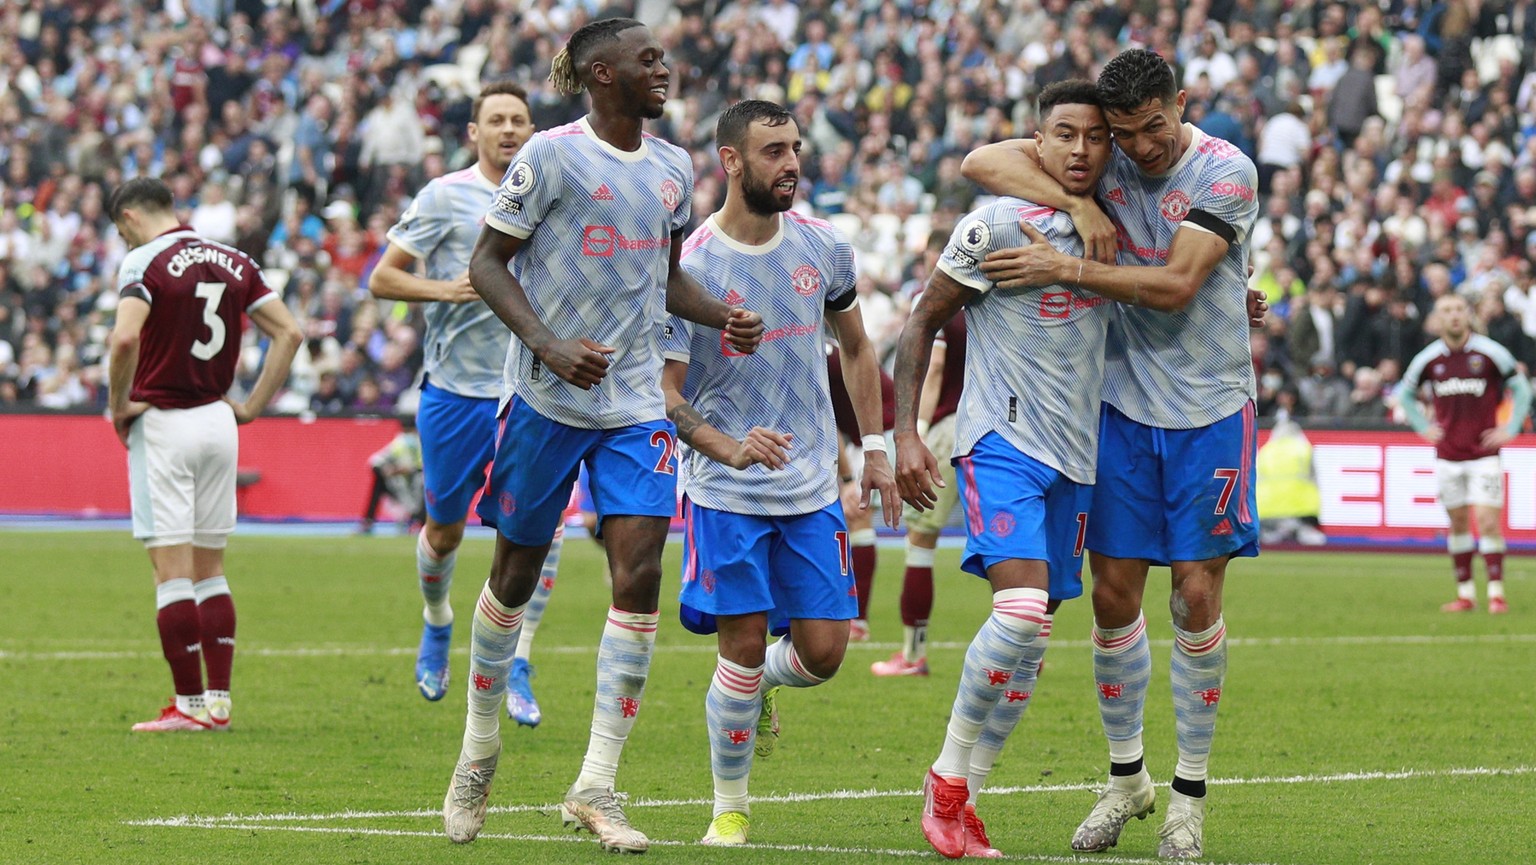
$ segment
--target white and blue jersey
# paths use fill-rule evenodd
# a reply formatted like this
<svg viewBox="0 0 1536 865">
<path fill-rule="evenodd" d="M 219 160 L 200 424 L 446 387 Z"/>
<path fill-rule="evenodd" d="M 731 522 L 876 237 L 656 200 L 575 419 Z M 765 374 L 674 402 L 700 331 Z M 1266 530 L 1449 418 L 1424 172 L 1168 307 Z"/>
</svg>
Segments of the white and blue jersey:
<svg viewBox="0 0 1536 865">
<path fill-rule="evenodd" d="M 474 165 L 430 181 L 417 195 L 387 235 L 389 241 L 424 263 L 428 280 L 454 281 L 466 273 L 486 213 L 498 188 Z M 427 330 L 423 341 L 425 373 L 433 386 L 460 396 L 495 399 L 501 395 L 502 373 L 510 331 L 482 301 L 460 304 L 441 302 L 423 304 Z"/>
<path fill-rule="evenodd" d="M 965 381 L 958 413 L 954 457 L 964 456 L 986 435 L 994 432 L 1023 453 L 1051 467 L 1077 483 L 1094 484 L 1100 387 L 1103 379 L 1105 333 L 1113 305 L 1105 299 L 1078 287 L 1057 285 L 1041 289 L 997 290 L 979 269 L 989 252 L 1028 244 L 1018 221 L 1025 219 L 1042 232 L 1056 249 L 1073 257 L 1082 255 L 1083 245 L 1066 214 L 1016 198 L 1002 198 L 961 218 L 937 266 L 955 281 L 982 293 L 965 307 L 969 347 L 965 359 Z"/>
<path fill-rule="evenodd" d="M 1174 235 L 1182 227 L 1220 234 L 1229 244 L 1227 251 L 1185 310 L 1173 314 L 1120 304 L 1108 340 L 1103 399 L 1136 422 L 1165 429 L 1189 429 L 1206 426 L 1238 413 L 1255 395 L 1246 300 L 1249 241 L 1258 213 L 1256 169 L 1252 161 L 1232 144 L 1190 127 L 1194 139 L 1168 175 L 1149 176 L 1117 147 L 1099 187 L 1098 199 L 1118 228 L 1119 265 L 1165 266 Z"/>
<path fill-rule="evenodd" d="M 743 439 L 755 425 L 794 435 L 788 466 L 774 472 L 758 464 L 739 471 L 686 448 L 680 458 L 682 489 L 691 501 L 708 508 L 742 514 L 771 515 L 807 514 L 838 500 L 836 469 L 839 441 L 834 422 L 822 336 L 825 312 L 848 310 L 857 302 L 852 244 L 831 224 L 790 212 L 781 215 L 779 232 L 763 246 L 743 245 L 724 234 L 711 216 L 683 245 L 682 266 L 712 294 L 727 304 L 760 311 L 766 330 L 755 354 L 734 352 L 720 330 L 670 317 L 663 343 L 666 358 L 690 364 L 682 395 L 714 426 L 735 439 Z"/>
<path fill-rule="evenodd" d="M 589 391 L 568 384 L 544 368 L 519 339 L 512 339 L 506 354 L 502 400 L 506 404 L 514 394 L 540 415 L 564 425 L 589 429 L 610 429 L 663 419 L 664 405 L 659 383 L 662 361 L 660 339 L 665 320 L 665 295 L 673 235 L 687 226 L 694 177 L 690 157 L 684 150 L 647 134 L 637 151 L 623 151 L 599 139 L 585 117 L 575 123 L 538 133 L 524 146 L 508 172 L 484 218 L 487 226 L 527 241 L 510 263 L 512 272 L 521 283 L 536 314 L 559 339 L 587 338 L 615 348 L 605 379 Z"/>
<path fill-rule="evenodd" d="M 666 358 L 690 364 L 682 394 L 711 424 L 733 438 L 744 439 L 754 425 L 794 435 L 787 467 L 772 472 L 759 464 L 738 471 L 687 448 L 680 457 L 685 506 L 681 615 L 684 625 L 697 633 L 712 633 L 714 616 L 770 611 L 770 628 L 779 629 L 790 619 L 848 620 L 858 614 L 846 525 L 838 500 L 837 463 L 839 441 L 834 421 L 822 335 L 826 312 L 851 310 L 857 302 L 852 244 L 831 224 L 787 211 L 779 217 L 779 231 L 763 245 L 746 245 L 727 236 L 712 217 L 686 241 L 681 265 L 715 296 L 729 304 L 761 311 L 766 329 L 756 353 L 747 356 L 732 350 L 720 331 L 671 317 L 665 339 Z"/>
</svg>

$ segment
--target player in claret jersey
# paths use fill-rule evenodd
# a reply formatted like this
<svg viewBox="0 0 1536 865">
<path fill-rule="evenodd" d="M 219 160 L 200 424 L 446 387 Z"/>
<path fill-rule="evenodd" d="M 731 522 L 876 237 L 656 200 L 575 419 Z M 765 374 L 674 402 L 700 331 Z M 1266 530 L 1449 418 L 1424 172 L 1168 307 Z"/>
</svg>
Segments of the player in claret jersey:
<svg viewBox="0 0 1536 865">
<path fill-rule="evenodd" d="M 1127 820 L 1152 813 L 1156 793 L 1143 762 L 1142 720 L 1151 662 L 1141 605 L 1150 564 L 1171 566 L 1174 646 L 1171 670 L 1179 756 L 1158 852 L 1165 859 L 1202 856 L 1207 767 L 1227 661 L 1221 597 L 1229 559 L 1258 554 L 1258 523 L 1252 472 L 1256 447 L 1247 283 L 1249 237 L 1257 218 L 1256 167 L 1238 148 L 1181 121 L 1186 98 L 1166 61 L 1152 50 L 1132 49 L 1113 58 L 1102 70 L 1096 86 L 1118 147 L 1096 194 L 1070 195 L 1041 171 L 1027 142 L 1003 143 L 973 153 L 967 175 L 993 192 L 1015 194 L 1070 211 L 1091 248 L 1106 211 L 1113 225 L 1120 265 L 1065 256 L 1032 236 L 1030 246 L 994 254 L 982 269 L 1003 289 L 1069 282 L 1119 302 L 1107 342 L 1099 465 L 1087 537 L 1093 580 L 1095 675 L 1111 765 L 1108 786 L 1071 841 L 1074 850 L 1099 852 L 1115 845 Z"/>
<path fill-rule="evenodd" d="M 1472 574 L 1474 543 L 1471 533 L 1469 507 L 1476 508 L 1478 539 L 1474 547 L 1483 555 L 1487 576 L 1487 599 L 1490 614 L 1508 612 L 1502 582 L 1505 545 L 1502 533 L 1502 516 L 1505 494 L 1499 450 L 1521 430 L 1530 408 L 1531 388 L 1508 349 L 1471 329 L 1471 307 L 1461 295 L 1447 294 L 1437 300 L 1433 313 L 1441 328 L 1441 337 L 1416 355 L 1403 376 L 1401 405 L 1411 426 L 1436 447 L 1439 502 L 1446 508 L 1451 523 L 1448 543 L 1457 583 L 1457 598 L 1441 608 L 1449 613 L 1475 610 L 1475 586 Z M 1513 402 L 1510 419 L 1501 425 L 1496 417 L 1507 390 Z M 1418 400 L 1421 383 L 1428 391 L 1434 419 L 1426 418 Z"/>
<path fill-rule="evenodd" d="M 882 447 L 866 451 L 858 508 L 867 510 L 872 489 L 881 489 L 888 523 L 897 519 L 895 486 L 881 436 L 879 369 L 858 309 L 852 246 L 836 227 L 793 213 L 801 143 L 798 124 L 784 108 L 770 102 L 749 99 L 726 109 L 718 122 L 716 140 L 729 183 L 725 203 L 686 242 L 681 263 L 689 272 L 723 302 L 765 310 L 773 326 L 753 356 L 734 351 L 717 328 L 691 325 L 677 316 L 670 321 L 663 383 L 670 416 L 688 447 L 681 461 L 686 520 L 681 597 L 685 624 L 697 632 L 718 632 L 719 658 L 705 702 L 715 793 L 714 816 L 702 843 L 727 847 L 747 843 L 748 779 L 754 753 L 768 756 L 777 737 L 774 690 L 820 685 L 841 666 L 857 604 L 836 466 L 839 444 L 822 345 L 823 323 L 829 324 L 841 343 L 843 373 L 860 433 L 880 438 Z M 765 639 L 776 617 L 788 620 L 789 636 L 767 646 Z"/>
<path fill-rule="evenodd" d="M 468 264 L 486 212 L 510 163 L 533 132 L 525 90 L 510 80 L 487 83 L 473 102 L 467 133 L 478 154 L 476 164 L 428 182 L 388 234 L 389 244 L 369 280 L 369 290 L 378 298 L 426 303 L 425 372 L 417 420 L 421 441 L 427 518 L 416 544 L 417 577 L 425 603 L 423 628 L 415 669 L 416 686 L 427 700 L 440 700 L 448 690 L 448 656 L 453 624 L 450 589 L 470 502 L 482 486 L 493 453 L 498 402 L 509 331 L 469 285 Z M 508 688 L 508 712 L 519 723 L 537 727 L 542 717 L 531 690 L 528 659 L 533 637 L 555 579 L 563 537 L 558 530 L 524 620 Z M 412 273 L 418 261 L 424 265 L 424 275 Z"/>
<path fill-rule="evenodd" d="M 119 438 L 128 449 L 134 537 L 143 540 L 155 572 L 158 628 L 175 687 L 175 701 L 155 720 L 134 725 L 135 732 L 228 730 L 231 714 L 230 678 L 235 642 L 235 611 L 223 568 L 223 552 L 236 520 L 237 425 L 253 421 L 283 384 L 303 336 L 287 308 L 268 287 L 257 263 L 236 249 L 200 238 L 175 218 L 171 190 L 158 179 L 136 178 L 116 189 L 109 202 L 109 215 L 131 249 L 119 269 L 120 300 L 110 343 L 110 414 Z M 271 339 L 257 382 L 243 403 L 225 399 L 235 375 L 245 314 Z"/>
<path fill-rule="evenodd" d="M 657 628 L 662 549 L 675 507 L 674 426 L 666 419 L 661 388 L 661 337 L 667 313 L 723 330 L 732 349 L 750 355 L 761 338 L 761 317 L 712 296 L 678 264 L 683 230 L 689 219 L 693 173 L 688 153 L 642 132 L 643 120 L 662 116 L 670 79 L 659 42 L 641 22 L 621 18 L 596 21 L 578 29 L 552 63 L 551 82 L 564 93 L 590 92 L 591 112 L 575 123 L 538 133 L 521 149 L 493 201 L 470 263 L 470 283 L 515 336 L 508 346 L 496 453 L 478 515 L 498 530 L 490 577 L 481 593 L 473 621 L 466 732 L 443 808 L 446 833 L 456 842 L 470 842 L 484 825 L 489 790 L 501 751 L 498 716 L 525 611 L 582 463 L 586 465 L 612 574 L 613 602 L 599 647 L 594 711 L 587 755 L 561 807 L 563 820 L 592 830 L 606 849 L 638 853 L 648 849 L 649 839 L 630 824 L 613 790 L 617 764 L 641 704 Z"/>
<path fill-rule="evenodd" d="M 1059 283 L 1043 291 L 1001 289 L 979 267 L 989 253 L 1022 244 L 1026 233 L 1075 257 L 1084 248 L 1067 214 L 1020 198 L 1004 197 L 960 219 L 901 336 L 896 367 L 898 481 L 906 504 L 925 512 L 940 501 L 932 483 L 943 484 L 935 457 L 917 433 L 918 402 L 935 336 L 963 307 L 969 342 L 952 451 L 968 535 L 961 569 L 990 581 L 993 610 L 968 647 L 940 753 L 925 776 L 921 830 L 935 849 L 946 857 L 996 857 L 974 803 L 1003 744 L 1027 707 L 1059 602 L 1082 595 L 1081 558 L 1095 464 L 1099 389 L 1104 370 L 1103 344 L 1112 304 L 1079 287 Z M 1079 80 L 1054 83 L 1039 94 L 1039 154 L 1044 170 L 1069 190 L 1090 190 L 1104 170 L 1113 146 L 1093 83 Z"/>
</svg>

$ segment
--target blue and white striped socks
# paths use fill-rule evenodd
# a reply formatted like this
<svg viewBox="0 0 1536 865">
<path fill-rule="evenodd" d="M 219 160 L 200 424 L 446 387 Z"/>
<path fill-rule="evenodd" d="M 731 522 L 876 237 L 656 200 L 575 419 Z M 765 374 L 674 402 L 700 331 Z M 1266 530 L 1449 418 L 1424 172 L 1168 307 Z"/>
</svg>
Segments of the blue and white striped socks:
<svg viewBox="0 0 1536 865">
<path fill-rule="evenodd" d="M 1122 628 L 1104 629 L 1096 624 L 1093 630 L 1094 672 L 1103 727 L 1109 744 L 1111 762 L 1115 764 L 1133 764 L 1143 758 L 1142 734 L 1144 706 L 1150 679 L 1151 655 L 1144 616 L 1139 615 L 1132 624 Z"/>
<path fill-rule="evenodd" d="M 494 597 L 488 581 L 480 594 L 472 624 L 470 671 L 467 684 L 468 704 L 463 747 L 464 755 L 473 760 L 488 757 L 499 751 L 499 713 L 506 689 L 506 674 L 512 662 L 524 607 L 506 607 Z"/>
<path fill-rule="evenodd" d="M 717 667 L 705 700 L 706 720 L 708 727 L 715 798 L 714 817 L 729 811 L 748 813 L 748 780 L 753 758 L 756 730 L 761 712 L 763 667 L 747 668 L 721 657 L 717 657 Z"/>
<path fill-rule="evenodd" d="M 456 560 L 456 550 L 440 557 L 427 542 L 426 531 L 418 532 L 418 542 L 416 546 L 416 559 L 420 589 L 425 603 L 424 618 L 427 623 L 436 627 L 452 624 L 454 618 L 449 598 Z"/>
<path fill-rule="evenodd" d="M 637 718 L 653 653 L 659 614 L 626 612 L 610 607 L 597 656 L 596 694 L 588 748 L 574 789 L 582 790 L 592 788 L 609 789 L 613 787 L 620 755 Z"/>
<path fill-rule="evenodd" d="M 527 605 L 520 636 L 515 656 L 525 661 L 529 659 L 533 641 L 555 584 L 561 553 L 563 547 L 564 527 L 558 525 L 545 559 L 533 593 Z"/>
<path fill-rule="evenodd" d="M 1175 646 L 1173 651 L 1170 678 L 1174 701 L 1179 758 L 1174 778 L 1204 784 L 1208 771 L 1208 762 L 1227 661 L 1224 621 L 1219 618 L 1210 628 L 1194 633 L 1175 628 Z"/>
<path fill-rule="evenodd" d="M 969 775 L 969 788 L 970 800 L 973 804 L 993 768 L 998 755 L 1030 704 L 1051 632 L 1053 616 L 1047 615 L 1046 620 L 1035 640 L 1026 648 L 1022 661 L 1005 687 L 1002 696 L 988 716 L 971 753 Z"/>
</svg>

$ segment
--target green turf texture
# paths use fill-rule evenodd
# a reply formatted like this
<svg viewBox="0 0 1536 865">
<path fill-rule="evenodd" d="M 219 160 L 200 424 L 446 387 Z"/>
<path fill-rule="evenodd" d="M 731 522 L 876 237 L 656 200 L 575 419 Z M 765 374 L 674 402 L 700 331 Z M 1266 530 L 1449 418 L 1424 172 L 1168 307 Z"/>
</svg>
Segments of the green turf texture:
<svg viewBox="0 0 1536 865">
<path fill-rule="evenodd" d="M 545 723 L 535 731 L 509 726 L 484 836 L 469 846 L 449 844 L 437 816 L 462 736 L 468 627 L 492 543 L 472 538 L 461 551 L 453 597 L 459 621 L 449 696 L 435 705 L 419 698 L 411 674 L 421 618 L 410 539 L 234 537 L 226 564 L 240 618 L 231 734 L 133 735 L 130 724 L 153 717 L 172 690 L 154 628 L 152 582 L 146 556 L 126 534 L 0 532 L 6 603 L 0 630 L 0 863 L 558 863 L 612 861 L 589 837 L 563 833 L 554 807 L 578 768 L 589 733 L 594 655 L 608 601 L 597 551 L 586 539 L 571 538 L 533 656 Z M 1444 555 L 1272 554 L 1233 566 L 1225 596 L 1231 661 L 1216 738 L 1206 842 L 1210 862 L 1300 865 L 1527 863 L 1536 859 L 1536 582 L 1526 559 L 1510 558 L 1508 585 L 1513 614 L 1440 614 L 1453 589 Z M 781 692 L 784 732 L 778 752 L 752 772 L 755 797 L 808 796 L 806 801 L 758 802 L 752 816 L 752 850 L 697 847 L 710 819 L 710 780 L 702 704 L 715 659 L 710 640 L 687 634 L 676 622 L 678 544 L 668 545 L 659 647 L 640 717 L 619 772 L 619 786 L 637 800 L 684 800 L 692 804 L 630 805 L 630 817 L 656 841 L 647 862 L 836 863 L 938 858 L 920 836 L 918 785 L 942 738 L 964 646 L 987 613 L 985 584 L 957 572 L 957 550 L 940 550 L 930 679 L 876 680 L 867 670 L 899 641 L 900 550 L 882 548 L 871 618 L 875 644 L 851 646 L 841 675 L 820 689 Z M 994 844 L 1019 862 L 1152 862 L 1175 753 L 1168 683 L 1167 571 L 1153 570 L 1147 604 L 1154 659 L 1146 738 L 1149 769 L 1160 783 L 1158 815 L 1130 825 L 1111 853 L 1074 858 L 1067 841 L 1090 806 L 1107 761 L 1093 696 L 1087 600 L 1065 604 L 1032 705 L 999 762 L 989 786 L 1047 789 L 983 794 L 980 805 Z M 883 793 L 844 801 L 817 797 L 839 789 Z M 141 825 L 182 815 L 191 826 Z"/>
</svg>

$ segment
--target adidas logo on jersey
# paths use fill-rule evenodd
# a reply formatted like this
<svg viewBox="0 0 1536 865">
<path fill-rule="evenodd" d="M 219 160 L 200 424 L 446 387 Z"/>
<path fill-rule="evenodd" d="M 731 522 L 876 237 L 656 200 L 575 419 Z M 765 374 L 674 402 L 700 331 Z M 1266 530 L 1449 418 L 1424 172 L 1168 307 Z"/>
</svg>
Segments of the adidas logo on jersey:
<svg viewBox="0 0 1536 865">
<path fill-rule="evenodd" d="M 732 306 L 740 306 L 746 302 L 744 297 L 734 289 L 729 289 L 723 299 L 724 302 Z"/>
<path fill-rule="evenodd" d="M 1211 532 L 1211 536 L 1227 536 L 1233 534 L 1233 529 L 1229 519 L 1224 518 Z"/>
<path fill-rule="evenodd" d="M 606 183 L 602 183 L 596 190 L 591 193 L 592 200 L 597 201 L 614 201 L 614 194 Z"/>
</svg>

